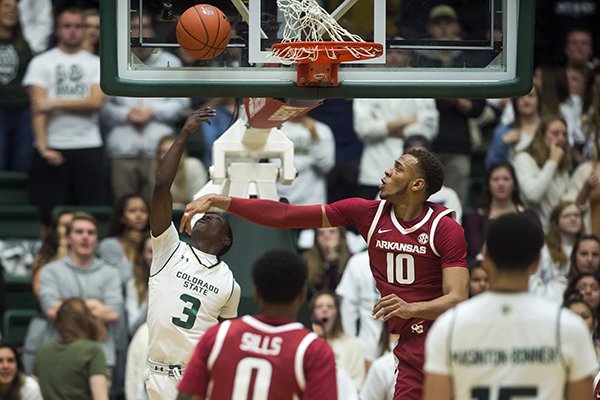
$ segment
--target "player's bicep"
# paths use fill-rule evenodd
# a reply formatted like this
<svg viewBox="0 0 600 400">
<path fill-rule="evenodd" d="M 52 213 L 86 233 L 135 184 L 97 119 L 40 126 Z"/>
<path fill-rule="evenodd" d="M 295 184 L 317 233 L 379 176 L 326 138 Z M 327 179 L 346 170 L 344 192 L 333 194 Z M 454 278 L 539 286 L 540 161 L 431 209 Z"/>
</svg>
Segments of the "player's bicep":
<svg viewBox="0 0 600 400">
<path fill-rule="evenodd" d="M 461 299 L 466 299 L 468 296 L 468 292 L 469 276 L 468 269 L 463 267 L 449 267 L 442 270 L 442 286 L 444 294 L 452 294 Z"/>
</svg>

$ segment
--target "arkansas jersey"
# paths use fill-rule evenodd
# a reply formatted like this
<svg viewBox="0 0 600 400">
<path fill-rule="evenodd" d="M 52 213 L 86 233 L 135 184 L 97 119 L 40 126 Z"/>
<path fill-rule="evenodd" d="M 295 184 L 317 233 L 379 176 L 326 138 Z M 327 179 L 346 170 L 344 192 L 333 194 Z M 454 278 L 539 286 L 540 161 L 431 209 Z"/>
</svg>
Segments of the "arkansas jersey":
<svg viewBox="0 0 600 400">
<path fill-rule="evenodd" d="M 226 321 L 208 330 L 199 343 L 179 385 L 179 390 L 184 393 L 196 395 L 204 399 L 234 399 L 252 400 L 337 399 L 335 359 L 332 351 L 328 344 L 297 322 L 291 322 L 274 317 L 256 316 L 245 316 L 239 319 Z"/>
<path fill-rule="evenodd" d="M 327 216 L 332 226 L 346 225 L 355 227 L 367 243 L 371 270 L 382 298 L 392 293 L 410 303 L 435 299 L 443 295 L 442 286 L 442 269 L 450 267 L 467 267 L 466 258 L 466 246 L 463 229 L 450 215 L 453 211 L 437 204 L 426 202 L 422 212 L 415 220 L 407 222 L 398 220 L 395 215 L 392 203 L 382 200 L 368 200 L 357 198 L 352 198 L 339 201 L 326 206 Z M 423 319 L 412 319 L 392 318 L 388 323 L 391 332 L 400 334 Z"/>
</svg>

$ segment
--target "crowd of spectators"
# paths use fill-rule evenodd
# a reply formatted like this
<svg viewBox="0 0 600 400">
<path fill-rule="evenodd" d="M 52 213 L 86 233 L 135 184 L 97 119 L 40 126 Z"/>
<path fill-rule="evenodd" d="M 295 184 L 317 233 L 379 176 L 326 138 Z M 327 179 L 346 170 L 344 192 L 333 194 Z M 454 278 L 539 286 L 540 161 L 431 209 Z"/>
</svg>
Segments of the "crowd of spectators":
<svg viewBox="0 0 600 400">
<path fill-rule="evenodd" d="M 176 129 L 199 100 L 216 109 L 216 118 L 200 132 L 201 151 L 183 156 L 171 191 L 176 207 L 183 207 L 208 181 L 212 144 L 239 116 L 239 103 L 234 98 L 132 98 L 106 95 L 100 90 L 99 1 L 0 0 L 0 171 L 26 171 L 30 187 L 30 203 L 38 208 L 42 217 L 41 244 L 31 267 L 32 288 L 41 313 L 31 321 L 21 356 L 11 344 L 0 344 L 0 358 L 11 362 L 11 382 L 0 381 L 0 395 L 20 390 L 35 398 L 61 398 L 60 374 L 72 374 L 77 367 L 80 380 L 73 388 L 89 398 L 102 399 L 109 387 L 114 398 L 121 398 L 130 378 L 139 388 L 140 372 L 127 362 L 128 356 L 144 358 L 149 270 L 152 257 L 148 224 L 150 196 L 157 168 L 175 138 Z M 377 198 L 382 172 L 402 153 L 415 146 L 435 153 L 444 163 L 446 178 L 444 192 L 429 200 L 453 208 L 464 228 L 471 271 L 470 295 L 475 296 L 489 287 L 487 274 L 480 264 L 486 222 L 507 213 L 524 213 L 545 229 L 540 267 L 530 280 L 530 291 L 570 308 L 586 320 L 600 350 L 600 72 L 600 1 L 537 1 L 534 78 L 531 93 L 509 99 L 329 99 L 308 114 L 284 123 L 281 130 L 294 144 L 298 177 L 292 186 L 278 186 L 278 192 L 292 204 L 326 203 L 349 197 Z M 392 362 L 385 328 L 369 314 L 378 297 L 362 240 L 343 228 L 325 228 L 300 234 L 298 246 L 309 266 L 309 303 L 314 330 L 332 345 L 338 363 L 350 377 L 349 390 L 361 394 L 363 399 L 384 399 L 392 392 L 374 395 L 390 377 L 378 371 Z M 423 1 L 431 5 L 424 16 L 407 1 L 397 9 L 399 21 L 423 21 L 422 26 L 398 23 L 398 35 L 429 37 L 441 41 L 480 36 L 466 1 Z M 418 51 L 403 55 L 403 62 L 429 66 L 455 66 L 467 62 L 468 54 L 452 51 Z M 137 62 L 157 66 L 186 64 L 176 52 L 138 47 L 131 51 Z M 109 235 L 101 238 L 95 217 L 81 212 L 52 212 L 63 206 L 111 206 L 113 214 Z M 59 351 L 72 354 L 72 364 L 55 367 L 53 355 Z M 144 34 L 155 35 L 153 18 L 144 13 L 142 17 Z M 482 144 L 473 133 L 473 127 L 485 119 Z M 481 192 L 473 191 L 473 175 L 485 176 Z M 87 362 L 84 377 L 77 364 Z M 135 27 L 140 16 L 132 15 Z M 35 374 L 38 384 L 26 374 Z"/>
</svg>

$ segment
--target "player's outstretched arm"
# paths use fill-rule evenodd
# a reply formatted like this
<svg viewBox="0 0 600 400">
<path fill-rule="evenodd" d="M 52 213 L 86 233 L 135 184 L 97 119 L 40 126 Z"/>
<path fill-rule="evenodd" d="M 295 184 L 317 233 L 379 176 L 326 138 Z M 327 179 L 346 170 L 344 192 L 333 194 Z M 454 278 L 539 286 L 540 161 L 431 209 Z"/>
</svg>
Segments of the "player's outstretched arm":
<svg viewBox="0 0 600 400">
<path fill-rule="evenodd" d="M 188 139 L 193 133 L 197 131 L 200 124 L 205 121 L 209 123 L 208 118 L 216 116 L 215 110 L 207 107 L 194 110 L 188 117 L 182 129 L 171 147 L 167 152 L 164 157 L 157 172 L 156 181 L 153 193 L 150 220 L 151 231 L 154 236 L 160 235 L 168 228 L 171 223 L 172 217 L 172 197 L 170 189 L 176 175 L 178 167 Z"/>
<path fill-rule="evenodd" d="M 321 205 L 297 206 L 271 200 L 257 199 L 249 199 L 211 194 L 207 194 L 189 203 L 186 207 L 180 225 L 180 233 L 185 229 L 187 233 L 191 235 L 191 221 L 194 215 L 206 212 L 213 207 L 229 212 L 257 224 L 281 229 L 300 228 L 311 228 L 330 227 L 331 225 L 326 215 L 325 208 Z"/>
</svg>

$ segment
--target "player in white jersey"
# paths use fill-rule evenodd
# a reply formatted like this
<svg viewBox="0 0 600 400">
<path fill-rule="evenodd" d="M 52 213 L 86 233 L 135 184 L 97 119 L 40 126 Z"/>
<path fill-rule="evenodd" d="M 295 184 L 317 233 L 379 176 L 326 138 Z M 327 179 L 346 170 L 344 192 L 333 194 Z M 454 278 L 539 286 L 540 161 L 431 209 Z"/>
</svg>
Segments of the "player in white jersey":
<svg viewBox="0 0 600 400">
<path fill-rule="evenodd" d="M 587 327 L 581 318 L 570 311 L 527 292 L 529 276 L 537 267 L 544 234 L 529 218 L 519 214 L 508 214 L 488 222 L 484 252 L 484 266 L 490 273 L 491 289 L 445 312 L 434 324 L 426 340 L 425 385 L 423 400 L 500 400 L 504 399 L 569 400 L 589 400 L 593 398 L 592 377 L 597 368 L 596 354 Z"/>
<path fill-rule="evenodd" d="M 180 240 L 178 232 L 172 222 L 172 198 L 170 189 L 189 136 L 198 130 L 200 123 L 215 115 L 214 109 L 204 108 L 195 111 L 189 116 L 172 146 L 163 158 L 158 170 L 153 195 L 150 219 L 152 237 L 153 255 L 149 283 L 148 327 L 149 331 L 149 357 L 146 378 L 146 388 L 150 399 L 174 399 L 177 394 L 177 385 L 191 357 L 195 346 L 205 331 L 223 319 L 236 317 L 240 296 L 240 288 L 227 264 L 219 259 L 230 249 L 233 239 L 231 229 L 227 221 L 219 214 L 207 213 L 195 223 L 191 236 L 192 246 Z"/>
</svg>

